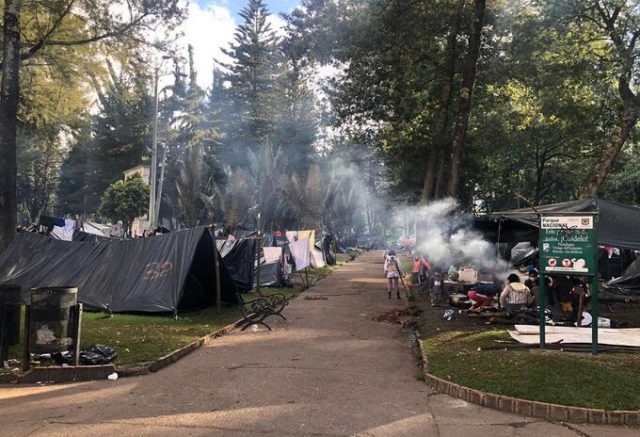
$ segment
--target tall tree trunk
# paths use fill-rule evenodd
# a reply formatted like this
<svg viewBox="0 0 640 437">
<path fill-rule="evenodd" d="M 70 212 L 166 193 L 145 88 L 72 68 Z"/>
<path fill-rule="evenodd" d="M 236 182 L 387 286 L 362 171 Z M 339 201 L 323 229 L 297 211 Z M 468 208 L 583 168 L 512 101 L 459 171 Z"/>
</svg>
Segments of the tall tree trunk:
<svg viewBox="0 0 640 437">
<path fill-rule="evenodd" d="M 448 195 L 452 197 L 458 197 L 461 168 L 461 163 L 463 152 L 466 131 L 471 110 L 472 98 L 477 70 L 477 62 L 479 58 L 481 41 L 481 36 L 484 24 L 484 19 L 486 7 L 486 0 L 475 0 L 474 13 L 471 20 L 469 39 L 469 45 L 463 69 L 463 75 L 462 86 L 460 90 L 461 99 L 459 105 L 452 147 L 450 166 L 450 172 L 448 188 Z"/>
<path fill-rule="evenodd" d="M 439 165 L 437 172 L 436 179 L 434 195 L 435 199 L 439 199 L 444 196 L 445 186 L 446 185 L 445 176 L 448 170 L 448 165 L 444 157 L 446 156 L 446 152 L 448 148 L 446 144 L 444 144 L 442 152 L 441 150 Z"/>
<path fill-rule="evenodd" d="M 613 129 L 609 139 L 609 143 L 599 160 L 584 187 L 581 193 L 581 198 L 590 198 L 597 195 L 603 186 L 618 155 L 628 137 L 638 120 L 640 108 L 640 100 L 638 96 L 633 94 L 629 86 L 629 81 L 625 78 L 620 78 L 618 88 L 623 101 L 623 107 L 620 118 Z"/>
<path fill-rule="evenodd" d="M 4 251 L 13 239 L 16 233 L 17 211 L 17 187 L 16 183 L 17 171 L 16 143 L 17 115 L 19 92 L 20 42 L 20 0 L 5 0 L 3 27 L 3 44 L 2 77 L 0 85 L 0 252 Z"/>
<path fill-rule="evenodd" d="M 447 144 L 447 134 L 453 82 L 455 71 L 456 49 L 456 43 L 461 24 L 465 0 L 457 0 L 455 10 L 452 15 L 450 31 L 447 40 L 447 44 L 445 62 L 443 66 L 442 87 L 435 130 L 435 136 L 429 154 L 425 179 L 421 196 L 420 203 L 423 204 L 427 203 L 433 196 L 434 187 L 437 173 L 441 167 Z"/>
</svg>

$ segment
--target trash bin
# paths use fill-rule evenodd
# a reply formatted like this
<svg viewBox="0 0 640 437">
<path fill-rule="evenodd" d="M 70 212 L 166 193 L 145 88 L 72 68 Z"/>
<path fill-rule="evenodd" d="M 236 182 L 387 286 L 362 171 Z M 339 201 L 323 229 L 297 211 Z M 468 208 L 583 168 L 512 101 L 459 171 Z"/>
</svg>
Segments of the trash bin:
<svg viewBox="0 0 640 437">
<path fill-rule="evenodd" d="M 73 332 L 71 318 L 72 309 L 77 303 L 77 287 L 43 287 L 31 289 L 30 323 L 29 330 L 29 346 L 30 352 L 40 354 L 45 353 L 62 352 L 70 349 L 73 344 Z"/>
<path fill-rule="evenodd" d="M 6 330 L 8 345 L 12 346 L 19 343 L 20 329 L 20 314 L 22 302 L 21 293 L 21 287 L 17 285 L 7 284 L 0 284 L 0 329 Z M 1 336 L 5 332 L 0 332 Z"/>
</svg>

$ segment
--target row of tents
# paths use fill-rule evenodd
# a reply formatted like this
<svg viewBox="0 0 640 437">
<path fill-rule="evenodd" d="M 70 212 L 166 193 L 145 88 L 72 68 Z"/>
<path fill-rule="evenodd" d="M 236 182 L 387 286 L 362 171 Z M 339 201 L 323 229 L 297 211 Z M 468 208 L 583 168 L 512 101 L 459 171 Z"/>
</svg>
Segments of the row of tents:
<svg viewBox="0 0 640 437">
<path fill-rule="evenodd" d="M 254 237 L 224 240 L 216 240 L 210 228 L 201 227 L 142 239 L 124 240 L 109 238 L 67 241 L 48 235 L 30 232 L 19 232 L 13 242 L 0 256 L 0 282 L 21 285 L 25 304 L 30 298 L 30 289 L 38 287 L 78 286 L 78 300 L 88 308 L 113 312 L 175 312 L 207 306 L 215 303 L 216 270 L 219 274 L 222 301 L 235 302 L 235 292 L 247 292 L 254 288 L 258 269 L 257 252 L 261 251 L 260 270 L 260 286 L 281 285 L 288 274 L 312 266 L 321 267 L 329 261 L 323 250 L 317 249 L 312 231 L 302 231 L 291 234 L 291 239 L 283 239 L 274 246 Z M 320 248 L 329 246 L 329 235 L 319 241 Z"/>
</svg>

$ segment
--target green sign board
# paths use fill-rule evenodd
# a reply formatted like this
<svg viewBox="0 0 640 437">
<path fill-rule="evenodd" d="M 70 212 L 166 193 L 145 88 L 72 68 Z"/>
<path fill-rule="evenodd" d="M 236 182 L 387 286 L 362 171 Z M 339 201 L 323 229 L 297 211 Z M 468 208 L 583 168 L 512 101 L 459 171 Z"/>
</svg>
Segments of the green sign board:
<svg viewBox="0 0 640 437">
<path fill-rule="evenodd" d="M 540 271 L 549 274 L 569 274 L 585 276 L 592 276 L 597 273 L 596 254 L 597 235 L 596 230 L 597 215 L 585 213 L 579 214 L 542 214 L 540 220 L 540 236 L 539 240 L 540 256 Z"/>
</svg>

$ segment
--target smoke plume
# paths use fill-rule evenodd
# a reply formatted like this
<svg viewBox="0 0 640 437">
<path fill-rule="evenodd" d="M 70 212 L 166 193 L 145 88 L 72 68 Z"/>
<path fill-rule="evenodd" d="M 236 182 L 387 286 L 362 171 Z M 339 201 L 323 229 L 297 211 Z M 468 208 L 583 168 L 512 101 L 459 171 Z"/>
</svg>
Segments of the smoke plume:
<svg viewBox="0 0 640 437">
<path fill-rule="evenodd" d="M 464 265 L 469 265 L 485 271 L 494 271 L 499 274 L 507 270 L 507 263 L 498 257 L 495 246 L 484 239 L 482 235 L 472 228 L 472 216 L 456 213 L 458 204 L 455 199 L 447 198 L 436 201 L 424 206 L 414 208 L 411 213 L 416 220 L 414 224 L 417 231 L 417 242 L 416 251 L 424 256 L 433 265 L 442 269 L 446 269 L 453 265 L 457 267 Z"/>
</svg>

